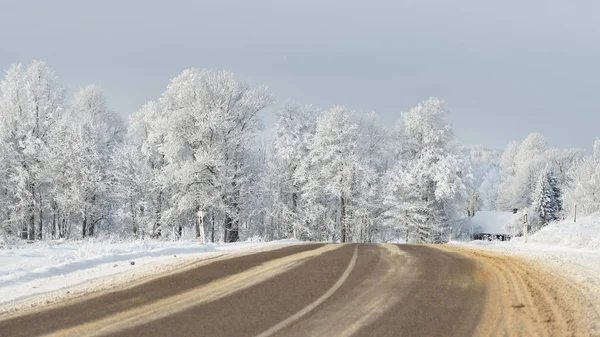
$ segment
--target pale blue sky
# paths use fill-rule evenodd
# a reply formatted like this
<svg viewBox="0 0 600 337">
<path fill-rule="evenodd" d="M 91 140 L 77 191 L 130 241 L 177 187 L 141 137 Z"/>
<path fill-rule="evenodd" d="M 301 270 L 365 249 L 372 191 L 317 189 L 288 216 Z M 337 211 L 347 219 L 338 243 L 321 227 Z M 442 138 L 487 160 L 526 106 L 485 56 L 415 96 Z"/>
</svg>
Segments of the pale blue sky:
<svg viewBox="0 0 600 337">
<path fill-rule="evenodd" d="M 112 107 L 125 116 L 135 111 L 147 101 L 158 97 L 173 76 L 188 67 L 228 69 L 253 82 L 268 85 L 278 97 L 278 107 L 287 99 L 324 107 L 340 103 L 355 110 L 376 111 L 387 123 L 397 119 L 401 112 L 432 95 L 445 99 L 451 111 L 450 119 L 461 142 L 502 147 L 511 140 L 524 138 L 529 132 L 541 132 L 556 146 L 589 148 L 600 132 L 600 104 L 597 98 L 600 85 L 600 2 L 592 0 L 557 1 L 527 0 L 486 1 L 482 0 L 370 0 L 296 1 L 272 0 L 156 1 L 152 0 L 108 1 L 14 1 L 0 0 L 0 68 L 7 69 L 12 63 L 43 59 L 54 69 L 71 92 L 86 84 L 96 83 L 104 90 Z"/>
</svg>

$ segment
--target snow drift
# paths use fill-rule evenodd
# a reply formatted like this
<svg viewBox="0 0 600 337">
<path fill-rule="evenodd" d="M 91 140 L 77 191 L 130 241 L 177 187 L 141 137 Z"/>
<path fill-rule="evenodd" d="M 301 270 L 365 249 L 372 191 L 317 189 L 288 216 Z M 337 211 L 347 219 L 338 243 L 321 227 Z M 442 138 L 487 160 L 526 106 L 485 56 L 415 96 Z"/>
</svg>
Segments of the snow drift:
<svg viewBox="0 0 600 337">
<path fill-rule="evenodd" d="M 529 242 L 552 245 L 562 246 L 575 248 L 594 249 L 592 250 L 600 249 L 600 214 L 584 217 L 575 222 L 572 219 L 551 223 L 530 236 Z M 522 240 L 522 238 L 517 238 L 513 240 Z"/>
</svg>

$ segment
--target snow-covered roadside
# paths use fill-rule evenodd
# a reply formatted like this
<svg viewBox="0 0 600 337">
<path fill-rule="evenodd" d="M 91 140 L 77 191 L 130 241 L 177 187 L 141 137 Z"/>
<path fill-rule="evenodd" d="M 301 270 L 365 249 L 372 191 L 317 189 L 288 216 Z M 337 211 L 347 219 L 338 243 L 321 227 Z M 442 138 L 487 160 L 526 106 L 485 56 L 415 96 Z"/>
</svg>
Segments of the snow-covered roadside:
<svg viewBox="0 0 600 337">
<path fill-rule="evenodd" d="M 584 249 L 550 245 L 537 243 L 529 243 L 525 244 L 520 240 L 511 242 L 483 241 L 461 242 L 451 242 L 454 244 L 491 251 L 512 254 L 531 259 L 544 263 L 562 273 L 567 275 L 580 283 L 587 282 L 600 286 L 600 250 L 596 250 Z"/>
<path fill-rule="evenodd" d="M 590 329 L 596 333 L 600 333 L 600 277 L 600 251 L 596 250 L 572 248 L 536 243 L 524 243 L 520 240 L 516 242 L 493 242 L 475 241 L 466 243 L 460 242 L 452 242 L 452 244 L 509 255 L 517 256 L 536 266 L 544 267 L 552 272 L 554 276 L 568 283 L 580 294 L 579 299 L 581 308 L 588 318 Z"/>
<path fill-rule="evenodd" d="M 585 301 L 584 306 L 586 311 L 590 311 L 590 317 L 600 317 L 600 247 L 600 220 L 596 217 L 589 217 L 575 223 L 571 220 L 557 223 L 553 223 L 534 234 L 529 239 L 525 244 L 522 238 L 516 238 L 508 242 L 490 241 L 452 242 L 451 244 L 457 245 L 504 254 L 516 255 L 536 265 L 540 265 L 549 268 L 557 276 L 567 281 L 579 290 Z M 600 331 L 600 322 L 596 322 L 595 330 Z"/>
<path fill-rule="evenodd" d="M 148 276 L 182 267 L 194 261 L 211 258 L 230 253 L 265 250 L 288 244 L 298 243 L 295 239 L 270 242 L 245 242 L 229 244 L 212 244 L 202 245 L 194 241 L 165 242 L 161 241 L 137 241 L 125 243 L 112 243 L 88 241 L 39 243 L 12 248 L 0 249 L 0 315 L 25 307 L 34 307 L 82 295 L 89 292 L 109 289 L 121 284 L 130 283 Z"/>
<path fill-rule="evenodd" d="M 490 241 L 452 242 L 452 244 L 464 245 L 492 251 L 509 253 L 531 258 L 543 262 L 565 274 L 579 282 L 588 282 L 600 286 L 600 214 L 582 218 L 575 222 L 571 219 L 550 224 L 529 237 L 527 244 L 521 237 L 515 238 L 508 242 Z"/>
</svg>

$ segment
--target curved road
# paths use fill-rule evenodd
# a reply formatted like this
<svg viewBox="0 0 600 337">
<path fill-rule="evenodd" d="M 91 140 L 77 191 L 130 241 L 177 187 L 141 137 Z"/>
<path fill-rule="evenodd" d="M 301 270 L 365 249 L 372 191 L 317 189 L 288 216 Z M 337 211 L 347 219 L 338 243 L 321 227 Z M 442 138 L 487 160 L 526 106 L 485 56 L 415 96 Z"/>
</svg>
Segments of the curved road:
<svg viewBox="0 0 600 337">
<path fill-rule="evenodd" d="M 0 336 L 224 336 L 228 337 L 311 336 L 509 336 L 531 335 L 548 336 L 586 335 L 586 322 L 578 314 L 579 307 L 570 299 L 571 293 L 542 271 L 531 269 L 521 261 L 466 250 L 421 245 L 303 244 L 255 254 L 220 258 L 134 286 L 35 311 L 27 312 L 0 320 Z"/>
</svg>

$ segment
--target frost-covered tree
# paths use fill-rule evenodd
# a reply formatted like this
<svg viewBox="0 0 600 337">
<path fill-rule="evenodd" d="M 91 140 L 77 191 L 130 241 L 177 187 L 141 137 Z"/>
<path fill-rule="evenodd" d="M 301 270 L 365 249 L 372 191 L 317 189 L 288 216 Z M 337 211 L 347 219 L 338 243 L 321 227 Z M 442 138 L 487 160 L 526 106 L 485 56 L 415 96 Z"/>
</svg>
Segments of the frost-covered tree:
<svg viewBox="0 0 600 337">
<path fill-rule="evenodd" d="M 112 157 L 115 150 L 123 138 L 124 128 L 122 121 L 116 113 L 109 109 L 105 97 L 96 86 L 87 86 L 76 93 L 70 106 L 50 133 L 49 151 L 43 156 L 48 163 L 44 181 L 50 188 L 52 199 L 51 204 L 53 233 L 58 233 L 60 237 L 67 235 L 65 225 L 71 221 L 80 225 L 81 237 L 94 236 L 98 227 L 102 225 L 107 228 L 113 224 L 115 183 Z"/>
<path fill-rule="evenodd" d="M 423 242 L 442 241 L 441 233 L 453 226 L 453 221 L 467 216 L 463 213 L 467 205 L 468 192 L 471 184 L 471 177 L 466 164 L 455 150 L 451 126 L 444 120 L 446 110 L 439 99 L 433 98 L 419 104 L 408 112 L 403 113 L 398 128 L 403 140 L 402 160 L 388 176 L 389 183 L 387 202 L 390 208 L 388 212 L 396 224 L 407 233 L 408 241 Z"/>
<path fill-rule="evenodd" d="M 132 133 L 141 134 L 141 143 L 149 170 L 150 185 L 154 193 L 153 201 L 154 225 L 153 234 L 158 236 L 161 222 L 166 221 L 175 226 L 174 232 L 181 234 L 181 227 L 192 222 L 198 236 L 203 232 L 206 216 L 212 212 L 219 212 L 224 220 L 224 241 L 237 241 L 239 237 L 240 222 L 244 216 L 242 210 L 247 199 L 243 199 L 243 194 L 254 173 L 249 163 L 255 143 L 254 138 L 261 125 L 258 114 L 274 100 L 272 94 L 263 86 L 251 86 L 228 71 L 217 72 L 208 70 L 188 69 L 173 79 L 158 101 L 147 105 L 140 114 Z M 162 210 L 162 201 L 167 190 L 170 197 L 170 208 Z M 139 209 L 145 202 L 135 201 L 136 205 L 130 209 Z M 136 216 L 132 210 L 132 220 Z M 152 116 L 145 120 L 144 115 Z"/>
<path fill-rule="evenodd" d="M 42 178 L 47 167 L 41 156 L 48 151 L 49 133 L 64 109 L 65 90 L 59 83 L 57 76 L 44 62 L 36 61 L 25 67 L 19 64 L 11 67 L 0 83 L 1 94 L 0 99 L 0 149 L 4 151 L 0 156 L 4 162 L 2 175 L 4 183 L 3 220 L 5 231 L 12 235 L 19 235 L 26 239 L 42 239 L 47 187 Z"/>
<path fill-rule="evenodd" d="M 540 221 L 539 226 L 545 226 L 551 221 L 555 221 L 560 219 L 560 214 L 562 210 L 562 195 L 558 181 L 550 168 L 544 168 L 539 174 L 535 189 L 532 197 L 533 201 L 532 204 L 535 214 Z"/>
<path fill-rule="evenodd" d="M 315 238 L 336 240 L 338 237 L 341 242 L 349 241 L 353 229 L 350 225 L 353 221 L 353 208 L 355 204 L 354 191 L 366 181 L 363 179 L 364 169 L 357 154 L 358 126 L 352 119 L 352 114 L 345 108 L 338 105 L 331 109 L 326 111 L 318 118 L 315 135 L 309 147 L 309 153 L 302 161 L 300 167 L 296 170 L 295 178 L 302 187 L 302 192 L 306 202 L 305 206 L 309 212 L 306 220 L 310 223 L 313 230 L 309 235 Z"/>
<path fill-rule="evenodd" d="M 149 102 L 130 117 L 129 126 L 127 132 L 126 142 L 116 150 L 114 163 L 118 191 L 117 195 L 124 207 L 121 220 L 135 237 L 143 237 L 147 235 L 158 239 L 163 233 L 164 211 L 168 209 L 170 194 L 169 182 L 164 175 L 166 163 L 162 148 L 164 144 L 164 117 L 156 102 Z"/>
<path fill-rule="evenodd" d="M 593 149 L 592 156 L 595 158 L 600 158 L 600 138 L 597 138 L 594 143 L 593 145 Z"/>
<path fill-rule="evenodd" d="M 500 166 L 502 151 L 492 148 L 481 146 L 468 145 L 470 146 L 459 146 L 460 151 L 466 158 L 470 164 L 473 177 L 474 190 L 471 194 L 477 197 L 477 210 L 490 211 L 496 209 L 500 179 Z"/>
<path fill-rule="evenodd" d="M 515 157 L 516 170 L 515 175 L 515 185 L 513 186 L 514 196 L 514 208 L 524 208 L 528 206 L 532 203 L 532 193 L 538 179 L 538 173 L 546 164 L 547 157 L 545 155 L 549 147 L 546 140 L 542 135 L 534 133 L 525 138 L 520 145 Z"/>
<path fill-rule="evenodd" d="M 390 168 L 393 154 L 389 132 L 379 120 L 376 114 L 372 112 L 359 119 L 358 124 L 358 138 L 357 149 L 363 168 L 361 177 L 364 181 L 356 186 L 365 186 L 359 190 L 355 190 L 356 196 L 355 210 L 356 228 L 354 240 L 360 242 L 373 242 L 376 236 L 383 236 L 385 213 L 386 209 L 384 204 L 385 196 L 384 190 L 385 176 Z"/>
<path fill-rule="evenodd" d="M 319 110 L 312 106 L 303 106 L 293 103 L 289 103 L 276 113 L 276 121 L 272 137 L 272 151 L 268 171 L 271 199 L 270 212 L 273 224 L 272 237 L 283 238 L 298 237 L 298 233 L 307 233 L 306 223 L 303 219 L 301 204 L 302 193 L 299 181 L 294 179 L 301 162 L 309 153 L 309 146 L 315 134 L 317 118 Z"/>
<path fill-rule="evenodd" d="M 500 162 L 501 173 L 500 182 L 498 189 L 498 193 L 497 206 L 498 210 L 502 210 L 507 211 L 515 208 L 516 192 L 516 182 L 515 184 L 517 170 L 516 155 L 519 150 L 519 146 L 516 141 L 512 141 L 508 145 L 502 155 Z"/>
<path fill-rule="evenodd" d="M 575 149 L 559 149 L 549 147 L 545 139 L 539 134 L 530 134 L 521 144 L 511 143 L 503 155 L 501 166 L 501 180 L 498 195 L 498 209 L 508 211 L 514 208 L 522 209 L 533 204 L 540 172 L 547 168 L 551 171 L 559 189 L 563 189 L 570 184 L 568 173 L 573 165 L 582 157 L 582 151 Z"/>
<path fill-rule="evenodd" d="M 597 149 L 600 142 L 597 140 L 594 145 L 594 151 L 592 156 L 587 156 L 579 159 L 572 165 L 567 173 L 567 183 L 564 189 L 565 192 L 564 205 L 565 210 L 571 214 L 575 211 L 575 206 L 579 212 L 589 215 L 600 211 L 600 160 Z"/>
</svg>

